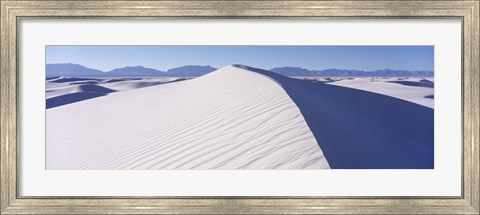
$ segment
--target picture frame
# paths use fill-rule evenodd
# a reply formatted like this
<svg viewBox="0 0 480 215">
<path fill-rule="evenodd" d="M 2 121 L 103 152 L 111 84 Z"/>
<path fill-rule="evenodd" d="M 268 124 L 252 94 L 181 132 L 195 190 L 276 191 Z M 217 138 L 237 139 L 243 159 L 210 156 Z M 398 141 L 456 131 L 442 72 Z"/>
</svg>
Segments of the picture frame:
<svg viewBox="0 0 480 215">
<path fill-rule="evenodd" d="M 479 130 L 480 78 L 479 55 L 479 1 L 349 1 L 82 1 L 19 1 L 1 0 L 1 71 L 0 75 L 1 127 L 1 199 L 0 214 L 7 214 L 243 214 L 330 214 L 334 213 L 367 214 L 480 214 L 479 179 Z M 19 152 L 18 113 L 19 104 L 18 49 L 18 21 L 22 19 L 32 19 L 41 17 L 66 18 L 144 18 L 167 17 L 172 19 L 185 17 L 194 18 L 328 18 L 356 19 L 397 18 L 461 18 L 462 22 L 462 166 L 462 195 L 458 197 L 293 197 L 243 197 L 239 196 L 217 197 L 36 197 L 23 197 L 18 195 L 19 176 L 18 172 Z"/>
</svg>

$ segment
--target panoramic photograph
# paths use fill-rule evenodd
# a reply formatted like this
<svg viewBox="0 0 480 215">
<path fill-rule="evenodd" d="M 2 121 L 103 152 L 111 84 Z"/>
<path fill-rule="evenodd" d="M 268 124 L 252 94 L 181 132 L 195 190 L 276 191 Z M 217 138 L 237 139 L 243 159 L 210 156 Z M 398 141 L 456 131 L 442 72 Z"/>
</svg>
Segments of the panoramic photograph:
<svg viewBox="0 0 480 215">
<path fill-rule="evenodd" d="M 45 164 L 47 170 L 272 170 L 369 169 L 434 169 L 434 46 L 247 46 L 241 45 L 223 46 L 163 45 L 137 46 L 53 45 L 46 47 L 45 77 L 46 151 Z"/>
</svg>

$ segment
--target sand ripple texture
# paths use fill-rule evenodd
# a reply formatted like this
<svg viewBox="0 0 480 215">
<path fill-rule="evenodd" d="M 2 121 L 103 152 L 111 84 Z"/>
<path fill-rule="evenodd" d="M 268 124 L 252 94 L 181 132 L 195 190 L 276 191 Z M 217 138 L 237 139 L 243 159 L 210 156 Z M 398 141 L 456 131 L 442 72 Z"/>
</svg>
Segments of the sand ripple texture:
<svg viewBox="0 0 480 215">
<path fill-rule="evenodd" d="M 96 98 L 48 109 L 46 120 L 46 169 L 52 169 L 327 169 L 329 165 L 300 111 L 281 86 L 266 76 L 239 67 L 229 66 L 195 79 L 114 93 Z"/>
</svg>

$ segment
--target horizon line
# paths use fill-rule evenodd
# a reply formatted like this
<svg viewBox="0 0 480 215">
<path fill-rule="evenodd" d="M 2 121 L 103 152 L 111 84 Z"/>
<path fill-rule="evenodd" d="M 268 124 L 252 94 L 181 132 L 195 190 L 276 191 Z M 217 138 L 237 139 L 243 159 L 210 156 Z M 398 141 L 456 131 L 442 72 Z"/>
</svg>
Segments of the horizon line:
<svg viewBox="0 0 480 215">
<path fill-rule="evenodd" d="M 210 65 L 198 65 L 188 64 L 181 66 L 168 69 L 166 71 L 154 68 L 142 66 L 143 65 L 136 65 L 119 67 L 106 71 L 90 67 L 85 66 L 81 64 L 75 63 L 47 63 L 44 65 L 54 65 L 67 64 L 78 65 L 86 68 L 91 69 L 97 70 L 106 73 L 108 73 L 116 69 L 119 69 L 131 67 L 142 67 L 146 69 L 151 69 L 156 70 L 160 72 L 166 72 L 169 70 L 187 66 L 211 67 L 218 70 L 218 69 L 234 65 L 243 65 L 245 64 L 234 64 L 236 63 L 226 65 L 218 68 Z M 347 69 L 334 68 L 320 69 L 308 69 L 303 67 L 295 66 L 277 66 L 279 67 L 275 67 L 268 69 L 263 69 L 266 70 L 271 71 L 272 69 L 281 68 L 295 68 L 304 69 L 310 71 L 315 71 L 336 70 L 358 71 L 365 72 L 372 72 L 385 70 L 400 71 L 418 72 L 419 71 L 434 72 L 434 70 L 409 70 L 395 69 L 387 68 L 372 70 Z M 264 68 L 260 68 L 258 69 L 262 69 Z"/>
</svg>

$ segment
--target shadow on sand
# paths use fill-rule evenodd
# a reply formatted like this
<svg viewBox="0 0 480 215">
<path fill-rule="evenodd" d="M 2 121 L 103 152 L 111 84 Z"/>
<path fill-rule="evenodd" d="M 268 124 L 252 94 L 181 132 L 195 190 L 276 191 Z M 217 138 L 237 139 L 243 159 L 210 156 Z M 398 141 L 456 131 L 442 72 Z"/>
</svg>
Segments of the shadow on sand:
<svg viewBox="0 0 480 215">
<path fill-rule="evenodd" d="M 106 95 L 105 93 L 89 92 L 75 92 L 77 93 L 72 93 L 55 97 L 47 99 L 46 102 L 46 107 L 47 109 L 56 107 L 76 102 L 94 98 Z"/>
<path fill-rule="evenodd" d="M 86 85 L 81 85 L 76 88 L 73 93 L 71 93 L 47 99 L 46 102 L 46 107 L 47 109 L 56 107 L 72 103 L 81 101 L 98 97 L 106 95 L 109 93 L 115 92 L 115 90 L 111 90 L 111 89 L 91 84 L 84 84 Z"/>
<path fill-rule="evenodd" d="M 272 72 L 259 69 L 236 65 L 237 67 L 244 68 L 269 77 L 283 87 L 292 100 L 296 103 L 329 163 L 330 167 L 340 169 L 434 169 L 434 110 L 417 104 L 387 96 L 369 92 L 317 82 L 295 79 L 280 75 Z"/>
<path fill-rule="evenodd" d="M 407 81 L 390 81 L 391 83 L 395 83 L 404 85 L 409 86 L 423 87 L 430 88 L 434 88 L 434 83 L 430 81 L 426 80 L 420 80 L 419 82 Z"/>
<path fill-rule="evenodd" d="M 51 82 L 58 83 L 75 82 L 78 81 L 98 81 L 101 79 L 91 78 L 60 78 L 57 80 L 55 80 Z M 49 80 L 48 78 L 47 80 Z"/>
<path fill-rule="evenodd" d="M 83 82 L 84 83 L 79 83 L 77 87 L 75 88 L 74 92 L 54 97 L 46 99 L 46 109 L 48 109 L 86 100 L 95 98 L 107 95 L 107 94 L 117 92 L 114 90 L 104 87 L 89 83 Z M 157 85 L 170 83 L 188 80 L 187 78 L 181 78 L 168 82 L 141 82 L 133 83 L 134 89 L 153 86 Z M 142 78 L 127 78 L 123 79 L 118 79 L 122 81 L 135 80 L 139 80 Z M 76 78 L 66 78 L 71 81 L 86 80 L 88 79 Z"/>
</svg>

